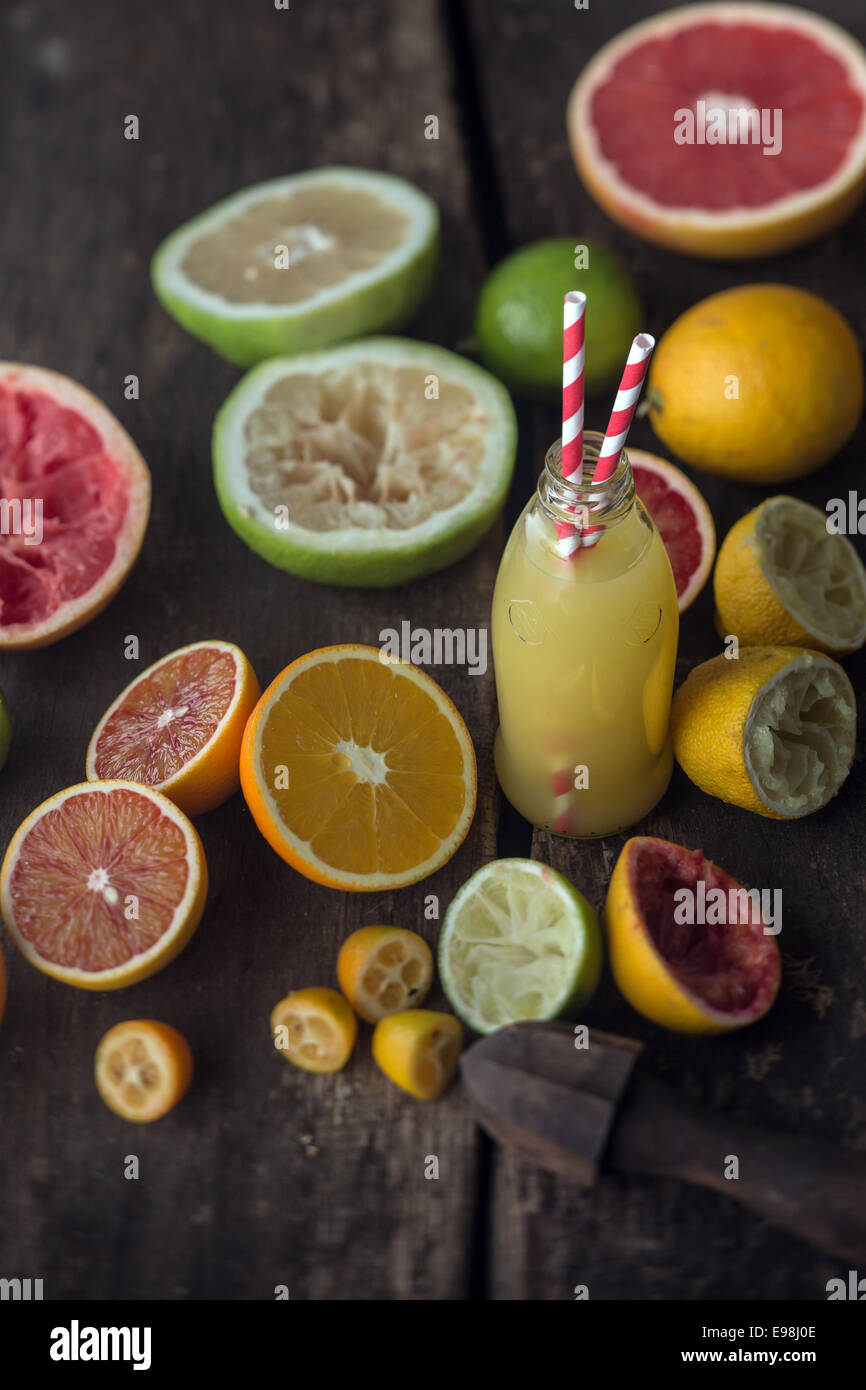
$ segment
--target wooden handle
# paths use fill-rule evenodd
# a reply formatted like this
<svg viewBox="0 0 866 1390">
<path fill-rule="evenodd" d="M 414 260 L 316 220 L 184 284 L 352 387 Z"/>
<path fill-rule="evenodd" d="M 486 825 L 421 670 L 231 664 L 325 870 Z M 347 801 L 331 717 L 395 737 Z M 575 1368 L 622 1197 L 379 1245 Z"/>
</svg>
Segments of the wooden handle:
<svg viewBox="0 0 866 1390">
<path fill-rule="evenodd" d="M 690 1104 L 664 1084 L 648 1077 L 633 1078 L 623 1099 L 605 1156 L 605 1167 L 675 1177 L 725 1193 L 759 1215 L 828 1252 L 855 1263 L 866 1261 L 866 1162 L 858 1155 L 819 1141 L 796 1138 Z M 725 1177 L 725 1170 L 732 1170 L 731 1158 L 737 1158 L 739 1177 Z"/>
</svg>

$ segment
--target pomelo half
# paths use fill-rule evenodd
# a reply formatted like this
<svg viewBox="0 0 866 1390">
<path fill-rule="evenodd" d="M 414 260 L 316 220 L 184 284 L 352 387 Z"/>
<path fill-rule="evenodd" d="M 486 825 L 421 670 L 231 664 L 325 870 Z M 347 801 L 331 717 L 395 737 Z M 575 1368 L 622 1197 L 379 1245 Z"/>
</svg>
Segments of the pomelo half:
<svg viewBox="0 0 866 1390">
<path fill-rule="evenodd" d="M 150 473 L 135 445 L 111 413 L 95 396 L 68 378 L 43 368 L 0 362 L 0 650 L 47 646 L 88 622 L 107 604 L 128 575 L 143 542 L 150 506 Z"/>
<path fill-rule="evenodd" d="M 733 259 L 773 255 L 824 234 L 852 213 L 866 186 L 866 51 L 839 26 L 807 10 L 774 3 L 719 3 L 682 6 L 636 24 L 603 47 L 581 73 L 568 102 L 567 125 L 573 156 L 584 184 L 610 216 L 648 240 L 699 257 Z M 693 113 L 695 143 L 676 143 L 675 128 L 687 135 L 687 112 Z M 698 143 L 698 127 L 704 136 L 725 131 L 725 143 Z M 766 132 L 756 130 L 752 111 L 766 112 Z M 774 120 L 782 138 L 777 154 L 763 153 L 773 146 Z"/>
</svg>

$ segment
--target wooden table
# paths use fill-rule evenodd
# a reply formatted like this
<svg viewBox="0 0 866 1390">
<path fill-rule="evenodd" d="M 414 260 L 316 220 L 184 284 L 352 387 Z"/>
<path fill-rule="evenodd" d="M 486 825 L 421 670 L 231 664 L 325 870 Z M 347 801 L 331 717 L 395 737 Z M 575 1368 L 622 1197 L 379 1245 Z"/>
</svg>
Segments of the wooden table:
<svg viewBox="0 0 866 1390">
<path fill-rule="evenodd" d="M 445 241 L 435 290 L 411 332 L 452 348 L 464 339 L 484 273 L 509 248 L 548 234 L 604 239 L 636 274 L 654 334 L 706 293 L 752 280 L 781 280 L 822 292 L 865 332 L 864 210 L 832 238 L 778 261 L 741 266 L 692 262 L 642 245 L 608 221 L 581 189 L 567 152 L 562 116 L 571 81 L 599 44 L 634 20 L 666 7 L 655 0 L 608 0 L 579 12 L 567 1 L 496 0 L 271 6 L 264 0 L 195 5 L 19 0 L 2 11 L 0 90 L 4 91 L 1 356 L 59 368 L 98 392 L 129 429 L 154 471 L 154 510 L 142 557 L 123 592 L 96 622 L 53 648 L 3 657 L 0 676 L 15 718 L 15 745 L 0 779 L 0 840 L 44 797 L 83 777 L 85 744 L 98 717 L 131 675 L 123 640 L 138 635 L 143 666 L 179 644 L 212 635 L 240 642 L 265 683 L 299 653 L 336 641 L 370 642 L 405 619 L 422 626 L 485 626 L 503 529 L 460 565 L 427 581 L 385 593 L 319 589 L 272 569 L 245 548 L 222 520 L 211 483 L 210 422 L 239 374 L 173 326 L 148 286 L 148 257 L 169 229 L 238 186 L 332 161 L 384 168 L 418 181 L 442 207 Z M 366 1034 L 345 1073 L 312 1079 L 285 1065 L 268 1041 L 268 1010 L 290 988 L 333 981 L 338 944 L 358 925 L 391 921 L 437 937 L 423 913 L 424 895 L 437 893 L 441 912 L 469 873 L 496 853 L 532 854 L 566 871 L 599 907 L 622 839 L 574 845 L 538 834 L 498 804 L 489 748 L 495 713 L 493 680 L 448 667 L 432 671 L 466 716 L 479 755 L 479 810 L 467 843 L 434 879 L 392 895 L 343 895 L 312 885 L 281 863 L 257 833 L 240 796 L 199 822 L 213 877 L 207 914 L 192 944 L 168 971 L 122 995 L 87 995 L 41 977 L 6 946 L 11 992 L 0 1039 L 0 1276 L 43 1277 L 46 1297 L 271 1299 L 278 1284 L 300 1299 L 569 1299 L 580 1282 L 593 1298 L 820 1299 L 836 1263 L 745 1215 L 732 1202 L 668 1182 L 608 1179 L 586 1194 L 495 1150 L 473 1125 L 458 1084 L 439 1104 L 417 1105 L 387 1083 L 371 1062 Z M 606 977 L 586 1021 L 646 1040 L 645 1067 L 705 1104 L 866 1150 L 862 764 L 857 764 L 843 792 L 822 814 L 792 825 L 764 820 L 705 797 L 680 774 L 643 830 L 702 848 L 743 882 L 784 888 L 784 992 L 768 1019 L 738 1036 L 707 1040 L 670 1036 L 633 1013 Z M 95 1043 L 112 1022 L 151 1015 L 181 1026 L 195 1049 L 197 1080 L 183 1105 L 154 1128 L 126 1127 L 102 1106 L 90 1076 Z M 506 523 L 528 497 L 557 424 L 555 410 L 521 408 L 518 470 Z M 818 506 L 861 480 L 863 428 L 832 467 L 795 489 Z M 718 650 L 706 591 L 683 621 L 679 674 Z M 756 500 L 755 492 L 701 479 L 721 533 Z M 826 0 L 821 7 L 864 39 L 866 22 L 855 0 Z M 127 374 L 140 376 L 140 401 L 123 399 Z M 139 116 L 140 140 L 124 139 L 126 115 Z M 604 427 L 604 401 L 589 407 L 588 426 Z M 139 1180 L 124 1179 L 126 1155 L 140 1157 Z M 649 425 L 637 424 L 632 442 L 653 448 Z M 427 115 L 439 116 L 439 140 L 424 138 Z M 425 1179 L 425 1158 L 437 1155 L 439 1180 Z M 863 657 L 847 664 L 862 689 Z"/>
</svg>

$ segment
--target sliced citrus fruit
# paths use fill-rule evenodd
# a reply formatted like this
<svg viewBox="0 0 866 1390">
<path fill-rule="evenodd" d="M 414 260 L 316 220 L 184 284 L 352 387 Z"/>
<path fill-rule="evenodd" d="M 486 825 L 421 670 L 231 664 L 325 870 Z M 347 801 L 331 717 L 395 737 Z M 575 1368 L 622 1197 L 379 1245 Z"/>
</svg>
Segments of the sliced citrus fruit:
<svg viewBox="0 0 866 1390">
<path fill-rule="evenodd" d="M 0 362 L 0 510 L 4 523 L 0 528 L 0 650 L 46 646 L 87 623 L 109 602 L 128 574 L 138 554 L 146 529 L 150 503 L 150 474 L 135 445 L 111 413 L 96 397 L 68 378 L 42 368 Z"/>
<path fill-rule="evenodd" d="M 12 729 L 8 706 L 2 691 L 0 689 L 0 769 L 2 769 L 7 757 L 11 741 Z"/>
<path fill-rule="evenodd" d="M 630 448 L 628 452 L 638 497 L 652 518 L 665 546 L 674 575 L 680 613 L 688 608 L 703 588 L 710 574 L 715 553 L 716 535 L 712 515 L 701 493 L 679 468 L 653 454 Z"/>
<path fill-rule="evenodd" d="M 233 363 L 247 366 L 277 355 L 313 348 L 400 326 L 413 314 L 427 291 L 436 259 L 439 219 L 435 203 L 415 185 L 392 175 L 364 169 L 334 166 L 282 177 L 241 190 L 180 227 L 158 247 L 152 263 L 153 286 L 164 307 L 184 327 Z"/>
<path fill-rule="evenodd" d="M 476 764 L 471 738 L 454 704 L 431 678 L 411 664 L 384 660 L 377 649 L 359 645 L 339 645 L 310 652 L 287 667 L 265 691 L 248 722 L 241 752 L 241 785 L 258 828 L 278 854 L 307 877 L 334 888 L 369 891 L 401 887 L 426 877 L 448 861 L 465 838 L 476 807 Z"/>
<path fill-rule="evenodd" d="M 97 1048 L 95 1062 L 95 1079 L 100 1095 L 108 1107 L 124 1119 L 141 1123 L 152 1122 L 162 1117 L 178 1103 L 189 1087 L 193 1070 L 193 1056 L 184 1036 L 170 1025 L 153 1020 L 132 1020 L 118 1023 L 104 1035 Z"/>
<path fill-rule="evenodd" d="M 651 425 L 664 444 L 691 465 L 747 485 L 776 485 L 800 478 L 822 466 L 839 451 L 857 428 L 864 402 L 864 367 L 856 336 L 842 315 L 824 299 L 793 286 L 755 283 L 713 294 L 684 312 L 661 338 L 650 367 L 647 395 Z"/>
<path fill-rule="evenodd" d="M 698 852 L 652 837 L 634 837 L 625 842 L 609 884 L 604 914 L 613 976 L 621 992 L 642 1015 L 663 1026 L 682 1033 L 719 1033 L 742 1027 L 762 1017 L 774 1002 L 780 983 L 780 955 L 775 936 L 766 932 L 758 894 L 750 895 L 728 874 Z"/>
<path fill-rule="evenodd" d="M 27 959 L 40 970 L 68 984 L 95 990 L 120 989 L 152 975 L 172 961 L 189 941 L 202 915 L 207 891 L 207 871 L 203 848 L 194 827 L 176 806 L 158 792 L 126 781 L 81 783 L 55 794 L 35 809 L 18 828 L 9 845 L 0 872 L 0 907 L 11 937 Z"/>
<path fill-rule="evenodd" d="M 866 642 L 866 571 L 852 543 L 845 536 L 829 532 L 826 513 L 794 497 L 776 496 L 749 512 L 732 527 L 720 548 L 714 576 L 714 588 L 718 625 L 723 634 L 736 635 L 741 645 L 802 645 L 839 655 L 856 651 Z"/>
<path fill-rule="evenodd" d="M 354 1013 L 344 997 L 337 991 L 321 987 L 310 987 L 292 993 L 278 1003 L 272 1011 L 270 1022 L 275 1046 L 289 1062 L 309 1072 L 326 1073 L 341 1069 L 349 1059 L 356 1040 L 357 1022 Z"/>
<path fill-rule="evenodd" d="M 87 750 L 86 771 L 89 780 L 124 779 L 147 785 L 165 794 L 190 817 L 212 810 L 240 788 L 239 755 L 245 724 L 260 695 L 258 680 L 244 653 L 232 643 L 211 640 L 195 643 L 172 652 L 143 672 L 118 696 L 97 725 Z"/>
<path fill-rule="evenodd" d="M 866 185 L 866 55 L 861 45 L 840 27 L 809 11 L 775 3 L 725 3 L 685 5 L 635 24 L 603 47 L 582 72 L 568 100 L 567 125 L 573 156 L 585 186 L 612 217 L 646 239 L 688 254 L 729 259 L 769 255 L 795 247 L 832 229 L 853 211 Z"/>
<path fill-rule="evenodd" d="M 449 1003 L 468 1026 L 478 1033 L 489 1033 L 502 1026 L 519 1021 L 573 1016 L 590 1000 L 600 979 L 602 953 L 600 929 L 596 912 L 576 887 L 555 870 L 533 860 L 503 859 L 484 865 L 461 887 L 448 908 L 439 941 L 438 956 L 440 980 Z"/>
<path fill-rule="evenodd" d="M 244 377 L 224 403 L 215 421 L 213 443 L 215 482 L 220 504 L 228 522 L 254 551 L 278 567 L 319 582 L 367 587 L 401 584 L 453 563 L 474 547 L 492 524 L 505 499 L 513 469 L 516 446 L 515 412 L 505 388 L 484 369 L 442 348 L 402 339 L 371 339 L 317 353 L 266 362 Z"/>
<path fill-rule="evenodd" d="M 372 1049 L 374 1059 L 387 1078 L 417 1099 L 430 1100 L 438 1098 L 451 1082 L 456 1071 L 464 1037 L 459 1021 L 451 1015 L 433 1011 L 412 1009 L 389 1015 L 378 1022 L 373 1032 Z"/>
<path fill-rule="evenodd" d="M 775 819 L 799 818 L 820 809 L 837 793 L 851 770 L 855 750 L 856 702 L 851 682 L 840 665 L 825 655 L 796 647 L 745 646 L 734 660 L 722 654 L 694 668 L 674 697 L 671 720 L 675 756 L 687 775 L 702 790 L 735 805 Z"/>
<path fill-rule="evenodd" d="M 341 989 L 357 1014 L 368 1023 L 375 1023 L 389 1014 L 422 1004 L 433 982 L 433 957 L 429 947 L 422 937 L 409 930 L 386 926 L 370 926 L 355 931 L 342 943 L 337 962 L 337 974 Z"/>
</svg>

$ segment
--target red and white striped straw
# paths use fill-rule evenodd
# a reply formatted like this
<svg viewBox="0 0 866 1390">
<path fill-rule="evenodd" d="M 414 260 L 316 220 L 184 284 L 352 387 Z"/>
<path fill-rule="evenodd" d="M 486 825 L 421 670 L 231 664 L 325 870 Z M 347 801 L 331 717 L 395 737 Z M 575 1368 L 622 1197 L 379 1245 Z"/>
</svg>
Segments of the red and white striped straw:
<svg viewBox="0 0 866 1390">
<path fill-rule="evenodd" d="M 563 329 L 562 415 L 562 436 L 561 469 L 563 479 L 574 478 L 578 486 L 582 478 L 584 404 L 585 326 L 586 295 L 577 291 L 570 291 L 564 295 Z"/>
<path fill-rule="evenodd" d="M 614 473 L 626 441 L 643 384 L 648 370 L 649 360 L 655 345 L 655 338 L 642 332 L 633 339 L 612 412 L 599 455 L 593 479 L 594 483 L 604 481 Z"/>
</svg>

